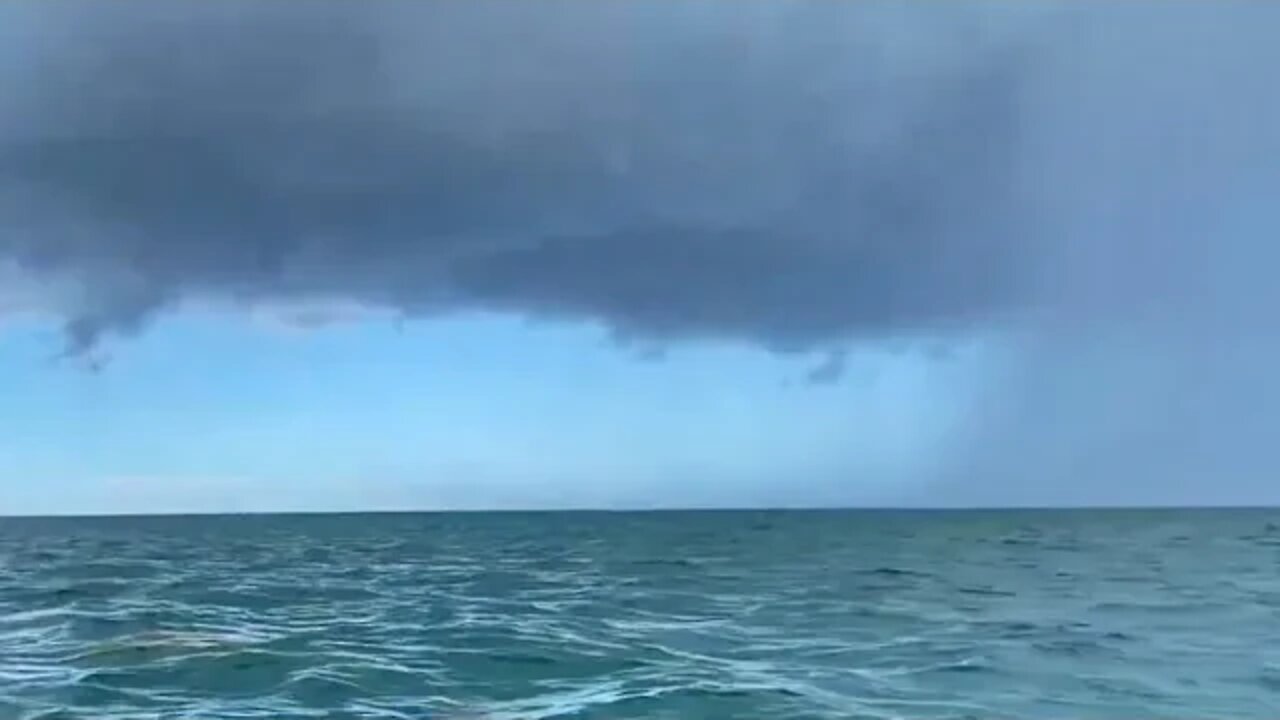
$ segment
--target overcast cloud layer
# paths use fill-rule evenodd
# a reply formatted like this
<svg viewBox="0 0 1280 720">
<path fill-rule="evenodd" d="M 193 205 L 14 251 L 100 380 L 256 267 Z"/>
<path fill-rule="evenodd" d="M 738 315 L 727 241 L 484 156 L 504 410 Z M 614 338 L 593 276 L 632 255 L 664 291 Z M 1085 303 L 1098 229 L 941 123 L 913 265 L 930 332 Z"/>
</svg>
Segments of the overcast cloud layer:
<svg viewBox="0 0 1280 720">
<path fill-rule="evenodd" d="M 6 86 L 18 88 L 3 117 L 0 154 L 5 226 L 0 255 L 72 292 L 58 299 L 76 345 L 87 345 L 104 332 L 127 330 L 167 303 L 201 295 L 250 301 L 303 295 L 385 304 L 412 314 L 471 306 L 605 321 L 623 335 L 734 337 L 789 350 L 856 335 L 971 321 L 1018 302 L 1021 254 L 1011 229 L 1010 170 L 1024 72 L 999 18 L 962 13 L 881 11 L 871 6 L 681 4 L 339 3 L 272 4 L 231 2 L 196 6 L 58 4 L 7 8 Z"/>
<path fill-rule="evenodd" d="M 1008 377 L 980 409 L 955 461 L 957 498 L 1045 502 L 1173 496 L 1280 500 L 1264 428 L 1280 426 L 1280 395 L 1270 369 L 1280 357 L 1273 328 L 1280 151 L 1278 4 L 1223 1 L 1041 4 L 703 3 L 16 3 L 0 6 L 0 81 L 6 89 L 0 136 L 0 308 L 43 308 L 64 318 L 73 349 L 144 326 L 149 316 L 186 299 L 255 303 L 317 298 L 383 306 L 412 315 L 478 308 L 602 322 L 621 335 L 661 340 L 726 337 L 781 351 L 818 350 L 904 333 L 1004 334 L 1013 349 Z M 839 374 L 839 352 L 815 372 L 822 381 Z"/>
</svg>

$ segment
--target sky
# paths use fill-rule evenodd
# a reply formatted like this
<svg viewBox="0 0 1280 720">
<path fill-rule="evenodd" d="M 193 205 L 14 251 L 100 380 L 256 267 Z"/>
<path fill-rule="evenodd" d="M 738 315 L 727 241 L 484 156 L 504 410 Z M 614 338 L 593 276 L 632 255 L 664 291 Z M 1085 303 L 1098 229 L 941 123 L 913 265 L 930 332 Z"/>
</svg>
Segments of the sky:
<svg viewBox="0 0 1280 720">
<path fill-rule="evenodd" d="M 1267 504 L 1280 502 L 1279 461 L 1268 430 L 1280 425 L 1275 234 L 1280 228 L 1280 91 L 1273 81 L 1280 5 L 1254 2 L 834 3 L 404 1 L 184 4 L 61 0 L 0 6 L 0 365 L 0 514 L 571 507 Z"/>
</svg>

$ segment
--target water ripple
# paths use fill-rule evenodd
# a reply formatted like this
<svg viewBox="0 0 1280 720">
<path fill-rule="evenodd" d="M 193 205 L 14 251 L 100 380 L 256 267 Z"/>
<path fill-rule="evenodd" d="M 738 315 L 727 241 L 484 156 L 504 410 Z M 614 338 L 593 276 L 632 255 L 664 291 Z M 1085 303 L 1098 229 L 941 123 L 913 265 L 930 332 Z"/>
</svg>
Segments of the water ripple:
<svg viewBox="0 0 1280 720">
<path fill-rule="evenodd" d="M 0 521 L 0 717 L 25 720 L 179 718 L 783 718 L 1272 717 L 1280 702 L 1280 646 L 1266 643 L 1280 618 L 1274 512 L 1163 513 L 778 513 L 417 515 Z"/>
</svg>

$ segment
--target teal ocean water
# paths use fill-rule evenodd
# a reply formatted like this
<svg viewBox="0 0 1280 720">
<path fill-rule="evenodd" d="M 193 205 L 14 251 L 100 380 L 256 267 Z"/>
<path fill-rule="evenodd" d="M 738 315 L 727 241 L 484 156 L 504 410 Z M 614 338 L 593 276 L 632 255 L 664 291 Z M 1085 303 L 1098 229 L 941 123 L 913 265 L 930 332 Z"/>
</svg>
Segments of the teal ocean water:
<svg viewBox="0 0 1280 720">
<path fill-rule="evenodd" d="M 1280 717 L 1280 511 L 939 512 L 758 512 L 343 515 L 0 520 L 0 719 L 249 718 L 1092 718 L 1112 720 Z"/>
</svg>

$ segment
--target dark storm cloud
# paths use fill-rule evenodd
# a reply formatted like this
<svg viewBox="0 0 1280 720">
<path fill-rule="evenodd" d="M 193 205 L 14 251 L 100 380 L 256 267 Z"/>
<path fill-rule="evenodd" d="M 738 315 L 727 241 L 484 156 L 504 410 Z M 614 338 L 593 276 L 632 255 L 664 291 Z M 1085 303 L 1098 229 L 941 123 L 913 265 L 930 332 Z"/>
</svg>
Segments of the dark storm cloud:
<svg viewBox="0 0 1280 720">
<path fill-rule="evenodd" d="M 751 341 L 776 350 L 802 350 L 855 338 L 970 324 L 1025 303 L 1023 253 L 1010 168 L 1018 132 L 1023 50 L 1003 28 L 1011 13 L 948 12 L 831 3 L 776 6 L 511 3 L 227 3 L 191 5 L 61 3 L 7 6 L 3 79 L 10 89 L 0 122 L 0 257 L 63 289 L 55 299 L 75 348 L 89 347 L 103 332 L 127 332 L 174 302 L 206 298 L 252 302 L 322 297 L 389 307 L 410 315 L 470 307 L 603 322 L 623 336 L 656 338 L 717 337 Z"/>
</svg>

